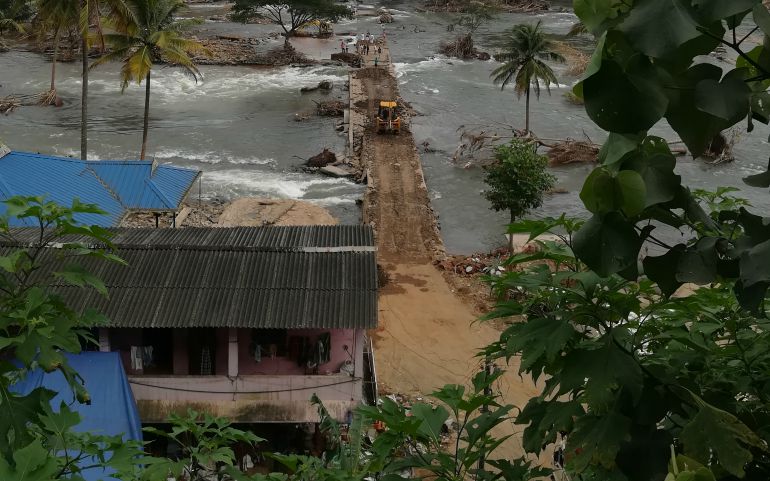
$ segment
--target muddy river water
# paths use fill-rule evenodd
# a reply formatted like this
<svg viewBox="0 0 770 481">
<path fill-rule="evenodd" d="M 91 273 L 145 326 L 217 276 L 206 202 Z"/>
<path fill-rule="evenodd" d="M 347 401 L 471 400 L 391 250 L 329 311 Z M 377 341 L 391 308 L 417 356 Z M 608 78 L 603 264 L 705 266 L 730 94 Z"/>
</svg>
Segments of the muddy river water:
<svg viewBox="0 0 770 481">
<path fill-rule="evenodd" d="M 346 69 L 335 66 L 288 67 L 272 68 L 203 66 L 204 80 L 196 84 L 178 70 L 161 68 L 153 75 L 149 154 L 158 161 L 194 167 L 204 171 L 200 194 L 205 198 L 228 198 L 247 195 L 295 198 L 319 203 L 347 224 L 361 221 L 356 200 L 362 196 L 362 185 L 301 172 L 302 161 L 326 147 L 342 154 L 346 139 L 333 128 L 337 120 L 314 117 L 302 122 L 295 121 L 295 114 L 311 111 L 318 100 L 329 96 L 345 98 Z M 452 155 L 459 142 L 458 127 L 499 123 L 523 126 L 524 103 L 511 90 L 501 91 L 488 78 L 497 63 L 449 59 L 435 54 L 440 39 L 449 37 L 446 26 L 454 17 L 415 12 L 413 0 L 393 0 L 380 2 L 393 10 L 395 22 L 382 27 L 371 16 L 344 21 L 335 27 L 336 32 L 387 32 L 402 94 L 421 115 L 414 118 L 412 128 L 418 145 L 428 141 L 431 148 L 422 158 L 429 190 L 441 224 L 445 243 L 449 252 L 468 253 L 500 245 L 507 215 L 491 212 L 480 194 L 484 187 L 481 170 L 453 162 Z M 90 159 L 136 159 L 140 147 L 144 88 L 132 85 L 121 95 L 116 64 L 93 70 L 90 81 Z M 79 64 L 66 62 L 59 67 L 57 87 L 66 104 L 60 108 L 24 107 L 7 116 L 0 116 L 0 138 L 15 149 L 62 155 L 79 155 Z M 689 186 L 713 189 L 724 184 L 741 186 L 740 177 L 763 170 L 770 152 L 767 140 L 770 130 L 760 125 L 750 134 L 743 132 L 735 148 L 737 162 L 717 166 L 683 157 L 676 168 Z M 600 143 L 606 135 L 589 121 L 582 107 L 567 103 L 563 94 L 576 79 L 566 75 L 564 66 L 554 66 L 561 84 L 532 104 L 532 129 L 543 138 L 588 137 Z M 50 63 L 38 54 L 17 50 L 0 54 L 0 96 L 42 92 L 50 82 Z M 502 15 L 478 32 L 477 45 L 491 52 L 505 29 L 516 23 L 542 20 L 547 32 L 563 36 L 576 20 L 565 1 L 555 1 L 557 9 L 538 15 Z M 533 216 L 568 214 L 585 215 L 577 194 L 590 166 L 565 166 L 553 170 L 566 193 L 552 195 Z M 276 27 L 207 21 L 202 27 L 205 33 L 258 36 L 274 31 Z M 326 57 L 339 46 L 339 38 L 324 42 L 301 40 L 295 46 L 311 56 Z M 762 212 L 770 207 L 768 191 L 746 187 L 740 193 Z M 331 94 L 300 94 L 300 88 L 330 78 L 337 85 Z M 222 4 L 194 4 L 189 15 L 207 18 L 222 11 Z M 655 133 L 674 141 L 674 135 L 664 124 L 654 128 Z M 267 48 L 279 44 L 275 41 L 256 48 Z"/>
</svg>

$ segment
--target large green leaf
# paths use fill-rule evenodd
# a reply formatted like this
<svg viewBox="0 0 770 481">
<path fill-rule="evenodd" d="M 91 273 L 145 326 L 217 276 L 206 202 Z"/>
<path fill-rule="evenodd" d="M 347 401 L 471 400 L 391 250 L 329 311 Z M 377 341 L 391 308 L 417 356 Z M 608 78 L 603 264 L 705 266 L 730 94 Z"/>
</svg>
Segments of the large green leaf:
<svg viewBox="0 0 770 481">
<path fill-rule="evenodd" d="M 766 35 L 770 35 L 770 13 L 767 8 L 762 2 L 757 2 L 753 9 L 753 18 L 755 23 L 762 31 Z"/>
<path fill-rule="evenodd" d="M 580 193 L 580 197 L 586 207 L 590 212 L 598 214 L 617 210 L 615 187 L 615 180 L 609 172 L 603 168 L 595 168 L 586 179 Z"/>
<path fill-rule="evenodd" d="M 627 352 L 619 347 L 614 340 L 614 334 L 608 334 L 600 341 L 602 346 L 597 349 L 584 349 L 574 350 L 566 355 L 561 373 L 559 394 L 565 394 L 585 387 L 583 402 L 587 403 L 593 413 L 606 413 L 621 387 L 635 400 L 641 393 L 643 383 L 642 372 L 636 360 Z"/>
<path fill-rule="evenodd" d="M 36 423 L 55 394 L 54 392 L 41 388 L 37 388 L 24 396 L 9 392 L 6 387 L 0 384 L 0 411 L 4 414 L 0 415 L 0 451 L 7 456 L 16 448 L 23 446 L 32 441 L 32 434 L 28 428 L 29 423 Z"/>
<path fill-rule="evenodd" d="M 644 57 L 636 56 L 622 68 L 619 64 L 612 60 L 604 59 L 598 72 L 585 79 L 583 83 L 583 94 L 587 113 L 597 125 L 607 131 L 628 134 L 634 134 L 647 130 L 663 117 L 668 107 L 668 101 L 663 88 L 658 81 L 656 68 Z"/>
<path fill-rule="evenodd" d="M 746 117 L 749 111 L 750 90 L 744 81 L 745 69 L 734 69 L 726 74 L 719 83 L 714 79 L 703 79 L 696 84 L 694 100 L 697 109 L 725 121 L 731 125 Z"/>
<path fill-rule="evenodd" d="M 746 288 L 757 283 L 770 281 L 770 240 L 759 243 L 741 255 L 740 262 L 741 280 Z"/>
<path fill-rule="evenodd" d="M 619 27 L 634 47 L 643 53 L 654 58 L 664 58 L 669 57 L 686 43 L 703 35 L 697 30 L 698 24 L 695 18 L 689 0 L 637 0 L 628 16 Z"/>
<path fill-rule="evenodd" d="M 622 442 L 628 438 L 628 431 L 631 425 L 631 420 L 616 411 L 611 411 L 601 416 L 584 416 L 578 419 L 575 429 L 568 439 L 567 448 L 570 453 L 578 453 L 567 461 L 568 467 L 576 472 L 582 472 L 591 464 L 597 464 L 611 470 L 615 465 L 615 459 Z"/>
<path fill-rule="evenodd" d="M 4 481 L 51 481 L 59 476 L 56 476 L 60 469 L 55 457 L 49 455 L 49 453 L 42 445 L 41 440 L 34 440 L 29 444 L 17 450 L 13 454 L 14 466 L 12 466 L 2 457 L 0 457 L 0 478 Z"/>
<path fill-rule="evenodd" d="M 515 420 L 516 424 L 526 424 L 523 437 L 523 445 L 526 451 L 532 453 L 541 453 L 543 443 L 551 443 L 555 442 L 560 431 L 571 432 L 573 428 L 575 420 L 586 413 L 579 402 L 573 401 L 546 400 L 540 397 L 530 399 Z"/>
<path fill-rule="evenodd" d="M 708 22 L 725 19 L 751 10 L 759 0 L 693 0 L 692 4 L 699 19 Z"/>
<path fill-rule="evenodd" d="M 619 12 L 625 7 L 621 0 L 575 0 L 573 5 L 575 13 L 588 30 L 595 34 L 601 33 L 601 30 L 606 26 L 607 22 L 618 17 Z"/>
<path fill-rule="evenodd" d="M 676 277 L 677 281 L 685 283 L 689 282 L 702 285 L 714 281 L 717 275 L 718 254 L 716 248 L 718 239 L 714 237 L 702 237 L 695 245 L 690 247 L 680 256 L 677 268 L 677 273 Z"/>
<path fill-rule="evenodd" d="M 626 155 L 636 150 L 637 147 L 641 141 L 643 136 L 638 134 L 620 134 L 611 132 L 602 147 L 599 153 L 599 160 L 602 165 L 608 166 L 616 163 L 624 159 Z"/>
<path fill-rule="evenodd" d="M 755 433 L 733 415 L 704 402 L 699 401 L 700 408 L 697 413 L 684 428 L 681 433 L 681 439 L 684 445 L 685 453 L 700 462 L 706 464 L 711 464 L 714 456 L 721 467 L 734 476 L 741 477 L 745 474 L 744 467 L 753 457 L 748 448 L 752 447 L 766 450 L 764 443 Z"/>
<path fill-rule="evenodd" d="M 412 406 L 411 411 L 413 416 L 422 422 L 419 427 L 419 433 L 429 438 L 435 443 L 440 442 L 441 431 L 444 423 L 449 417 L 449 413 L 441 406 L 434 407 L 425 403 L 419 403 Z"/>
<path fill-rule="evenodd" d="M 674 174 L 674 169 L 676 161 L 672 154 L 655 154 L 648 156 L 644 152 L 632 157 L 623 163 L 622 168 L 637 171 L 645 183 L 645 207 L 649 207 L 656 204 L 668 202 L 675 198 L 681 184 L 681 176 Z"/>
<path fill-rule="evenodd" d="M 646 256 L 643 261 L 644 272 L 647 277 L 656 282 L 665 296 L 671 296 L 683 283 L 677 279 L 677 267 L 686 248 L 685 244 L 678 244 L 661 256 Z"/>
<path fill-rule="evenodd" d="M 577 337 L 577 333 L 571 323 L 566 319 L 557 319 L 553 317 L 531 317 L 525 322 L 517 323 L 510 327 L 510 335 L 507 344 L 508 353 L 521 353 L 520 373 L 530 372 L 534 379 L 538 379 L 544 366 L 555 360 L 569 343 Z"/>
<path fill-rule="evenodd" d="M 639 214 L 646 207 L 646 189 L 645 182 L 641 176 L 636 172 L 632 170 L 622 170 L 615 176 L 615 185 L 621 210 L 629 217 Z"/>
<path fill-rule="evenodd" d="M 633 225 L 616 212 L 611 212 L 607 214 L 595 215 L 575 234 L 573 241 L 573 248 L 578 257 L 601 276 L 605 277 L 623 270 L 636 263 L 641 244 L 641 240 L 634 229 Z"/>
<path fill-rule="evenodd" d="M 669 103 L 666 118 L 672 127 L 680 136 L 694 156 L 698 156 L 702 154 L 715 136 L 730 126 L 728 121 L 699 109 L 696 103 L 696 86 L 701 82 L 708 80 L 719 81 L 722 76 L 722 71 L 719 67 L 708 64 L 697 64 L 687 70 L 673 80 L 675 88 L 668 89 Z"/>
</svg>

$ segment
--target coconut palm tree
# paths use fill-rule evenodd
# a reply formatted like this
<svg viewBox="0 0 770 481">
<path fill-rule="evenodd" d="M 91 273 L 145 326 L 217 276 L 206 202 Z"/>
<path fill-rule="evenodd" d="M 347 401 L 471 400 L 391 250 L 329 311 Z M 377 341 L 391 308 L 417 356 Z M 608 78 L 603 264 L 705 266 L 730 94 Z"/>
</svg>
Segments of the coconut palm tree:
<svg viewBox="0 0 770 481">
<path fill-rule="evenodd" d="M 525 129 L 528 134 L 530 130 L 530 93 L 534 86 L 535 96 L 539 98 L 541 90 L 541 82 L 550 94 L 550 85 L 559 83 L 553 71 L 545 61 L 564 62 L 565 58 L 554 50 L 555 44 L 547 38 L 541 27 L 541 21 L 534 25 L 521 24 L 514 27 L 506 39 L 505 51 L 497 55 L 496 59 L 505 63 L 492 72 L 493 81 L 503 89 L 513 81 L 514 90 L 519 98 L 526 93 L 526 105 Z"/>
<path fill-rule="evenodd" d="M 92 68 L 108 61 L 123 61 L 121 72 L 122 92 L 132 82 L 139 84 L 145 81 L 145 100 L 142 144 L 140 158 L 145 158 L 148 133 L 150 98 L 150 89 L 151 72 L 154 65 L 162 61 L 171 66 L 180 67 L 196 81 L 202 76 L 189 54 L 208 52 L 200 43 L 180 36 L 183 30 L 196 22 L 175 20 L 175 14 L 186 6 L 183 0 L 125 0 L 130 16 L 112 25 L 116 33 L 105 34 L 105 40 L 113 50 L 94 62 Z"/>
<path fill-rule="evenodd" d="M 38 18 L 43 27 L 42 32 L 53 32 L 53 46 L 50 90 L 44 95 L 47 99 L 47 103 L 54 103 L 57 97 L 55 84 L 57 60 L 61 35 L 62 32 L 77 24 L 79 20 L 79 5 L 77 0 L 37 0 Z"/>
</svg>

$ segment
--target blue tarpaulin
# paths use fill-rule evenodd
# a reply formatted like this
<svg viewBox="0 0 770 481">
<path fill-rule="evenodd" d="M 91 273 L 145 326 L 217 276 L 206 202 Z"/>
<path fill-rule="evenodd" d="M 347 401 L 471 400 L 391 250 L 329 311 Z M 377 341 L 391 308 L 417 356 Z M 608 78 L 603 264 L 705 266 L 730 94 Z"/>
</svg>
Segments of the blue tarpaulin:
<svg viewBox="0 0 770 481">
<path fill-rule="evenodd" d="M 21 394 L 27 394 L 39 386 L 59 393 L 50 402 L 56 412 L 63 401 L 70 409 L 77 412 L 81 415 L 81 422 L 74 431 L 105 435 L 122 434 L 124 440 L 142 440 L 141 425 L 135 401 L 118 352 L 84 352 L 79 354 L 68 354 L 67 358 L 70 364 L 82 377 L 91 399 L 91 404 L 79 404 L 74 398 L 72 391 L 61 372 L 46 373 L 40 370 L 36 370 L 28 374 L 24 380 L 15 384 L 13 390 Z M 81 473 L 87 481 L 96 481 L 104 479 L 112 479 L 99 469 L 92 469 Z"/>
</svg>

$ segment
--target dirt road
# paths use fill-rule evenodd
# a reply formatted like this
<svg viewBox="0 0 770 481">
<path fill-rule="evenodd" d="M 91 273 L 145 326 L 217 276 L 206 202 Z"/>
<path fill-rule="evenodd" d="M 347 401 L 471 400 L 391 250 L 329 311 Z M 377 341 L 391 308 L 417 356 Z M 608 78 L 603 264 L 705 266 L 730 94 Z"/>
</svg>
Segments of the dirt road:
<svg viewBox="0 0 770 481">
<path fill-rule="evenodd" d="M 480 368 L 480 361 L 476 356 L 478 349 L 499 338 L 499 332 L 489 325 L 476 322 L 477 316 L 451 289 L 432 261 L 443 254 L 443 246 L 429 198 L 419 158 L 411 132 L 403 130 L 400 135 L 375 134 L 373 126 L 364 127 L 360 161 L 368 171 L 370 186 L 364 200 L 365 221 L 374 225 L 377 236 L 378 260 L 388 275 L 388 282 L 380 288 L 379 309 L 379 326 L 373 336 L 378 376 L 382 391 L 424 396 L 446 383 L 466 384 Z M 351 103 L 369 119 L 373 119 L 380 99 L 391 100 L 398 97 L 397 81 L 387 67 L 377 69 L 369 67 L 353 72 L 351 79 L 351 95 L 356 92 L 363 97 Z M 521 407 L 537 393 L 535 386 L 517 375 L 518 367 L 515 363 L 498 386 L 505 402 Z M 507 457 L 521 455 L 520 436 L 515 436 L 496 453 Z M 509 424 L 497 434 L 521 433 L 523 427 Z"/>
</svg>

